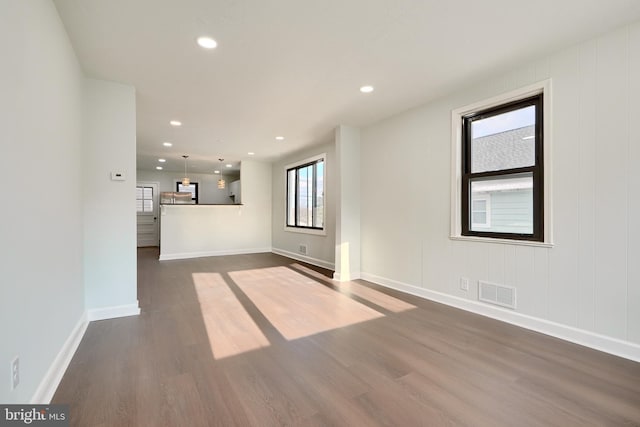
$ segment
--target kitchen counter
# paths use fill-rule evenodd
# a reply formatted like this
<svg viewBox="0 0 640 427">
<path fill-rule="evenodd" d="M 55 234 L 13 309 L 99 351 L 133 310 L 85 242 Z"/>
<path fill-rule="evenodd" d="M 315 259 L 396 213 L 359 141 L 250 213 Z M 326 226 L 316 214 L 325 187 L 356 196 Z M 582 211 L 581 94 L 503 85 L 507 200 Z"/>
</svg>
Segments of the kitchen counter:
<svg viewBox="0 0 640 427">
<path fill-rule="evenodd" d="M 166 260 L 247 253 L 271 252 L 271 237 L 270 233 L 271 211 L 265 212 L 252 205 L 236 204 L 162 204 L 160 211 L 160 260 Z"/>
</svg>

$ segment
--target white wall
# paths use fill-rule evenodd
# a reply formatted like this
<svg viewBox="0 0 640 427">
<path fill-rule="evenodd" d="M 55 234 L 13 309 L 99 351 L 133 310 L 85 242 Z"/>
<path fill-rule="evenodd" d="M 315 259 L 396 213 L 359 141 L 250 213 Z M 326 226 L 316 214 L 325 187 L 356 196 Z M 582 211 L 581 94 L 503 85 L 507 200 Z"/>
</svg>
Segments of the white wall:
<svg viewBox="0 0 640 427">
<path fill-rule="evenodd" d="M 84 303 L 82 252 L 83 248 L 81 155 L 82 149 L 82 73 L 55 8 L 50 1 L 1 1 L 0 6 L 0 50 L 3 56 L 0 71 L 0 164 L 6 189 L 11 195 L 11 202 L 3 203 L 0 215 L 0 269 L 2 273 L 0 284 L 0 403 L 28 403 L 59 351 L 83 315 Z M 10 362 L 16 355 L 20 358 L 20 384 L 16 390 L 10 391 Z"/>
<path fill-rule="evenodd" d="M 335 267 L 334 278 L 341 281 L 354 280 L 360 278 L 361 268 L 361 239 L 360 220 L 361 214 L 360 209 L 361 205 L 360 194 L 360 153 L 361 149 L 360 130 L 356 128 L 345 126 L 339 126 L 336 130 L 335 140 L 337 169 L 336 177 L 337 185 L 333 186 L 336 193 L 336 232 Z"/>
<path fill-rule="evenodd" d="M 273 216 L 272 229 L 273 237 L 272 244 L 274 251 L 308 261 L 331 269 L 335 267 L 336 205 L 336 166 L 335 143 L 318 145 L 286 157 L 273 163 Z M 285 174 L 285 166 L 323 153 L 326 153 L 327 157 L 325 165 L 325 204 L 325 227 L 326 235 L 322 236 L 295 232 L 285 230 L 286 185 Z M 307 245 L 307 257 L 299 254 L 299 244 Z"/>
<path fill-rule="evenodd" d="M 84 276 L 86 292 L 86 306 L 89 311 L 103 308 L 126 306 L 137 308 L 137 274 L 135 190 L 136 182 L 135 89 L 130 86 L 95 80 L 87 79 L 85 85 L 85 118 L 83 175 L 85 208 L 84 217 Z M 111 181 L 110 173 L 115 171 L 124 172 L 126 181 Z"/>
<path fill-rule="evenodd" d="M 640 110 L 640 25 L 636 24 L 516 69 L 489 81 L 462 90 L 440 100 L 391 118 L 364 129 L 362 133 L 362 268 L 370 277 L 382 282 L 413 286 L 466 300 L 476 300 L 478 279 L 517 287 L 518 313 L 631 343 L 640 343 L 640 180 L 640 141 L 635 126 Z M 547 78 L 552 78 L 553 142 L 553 172 L 553 205 L 555 248 L 544 248 L 450 240 L 450 132 L 451 110 Z M 461 275 L 472 279 L 472 288 L 468 293 L 458 289 Z M 385 166 L 393 168 L 395 179 L 387 181 L 377 179 Z M 380 193 L 386 196 L 383 204 L 380 200 Z"/>
<path fill-rule="evenodd" d="M 199 199 L 199 204 L 225 204 L 234 203 L 234 199 L 229 196 L 229 186 L 232 181 L 239 179 L 238 175 L 223 175 L 226 182 L 225 189 L 218 189 L 217 186 L 219 175 L 210 174 L 194 173 L 189 172 L 188 175 L 192 183 L 198 183 Z M 170 191 L 172 192 L 176 191 L 176 182 L 181 181 L 184 174 L 161 171 L 149 171 L 137 170 L 137 181 L 158 182 L 160 192 Z"/>
<path fill-rule="evenodd" d="M 166 206 L 162 208 L 160 219 L 161 233 L 160 260 L 162 260 L 241 253 L 266 252 L 271 250 L 271 165 L 255 161 L 243 161 L 241 173 L 242 179 L 242 205 L 234 206 Z"/>
</svg>

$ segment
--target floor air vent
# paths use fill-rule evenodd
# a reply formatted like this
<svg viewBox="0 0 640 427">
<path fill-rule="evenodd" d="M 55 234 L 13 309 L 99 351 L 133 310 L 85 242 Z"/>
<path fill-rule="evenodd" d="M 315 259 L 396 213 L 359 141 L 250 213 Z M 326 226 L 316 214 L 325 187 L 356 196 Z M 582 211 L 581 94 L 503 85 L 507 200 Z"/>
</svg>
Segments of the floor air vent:
<svg viewBox="0 0 640 427">
<path fill-rule="evenodd" d="M 481 301 L 509 308 L 516 309 L 516 289 L 508 286 L 494 284 L 487 282 L 479 281 L 479 292 L 478 299 Z"/>
</svg>

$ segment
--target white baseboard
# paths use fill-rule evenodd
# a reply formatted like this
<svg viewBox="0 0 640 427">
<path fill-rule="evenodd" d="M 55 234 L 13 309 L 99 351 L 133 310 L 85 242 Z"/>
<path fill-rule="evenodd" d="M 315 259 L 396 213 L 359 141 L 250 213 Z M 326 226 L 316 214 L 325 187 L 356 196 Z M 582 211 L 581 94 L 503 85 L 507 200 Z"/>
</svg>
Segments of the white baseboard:
<svg viewBox="0 0 640 427">
<path fill-rule="evenodd" d="M 335 264 L 330 262 L 319 259 L 314 258 L 280 249 L 274 248 L 270 251 L 276 254 L 313 265 L 321 267 L 326 269 L 333 270 L 335 269 Z"/>
<path fill-rule="evenodd" d="M 159 258 L 160 261 L 171 260 L 186 259 L 195 258 L 216 256 L 237 255 L 243 254 L 262 253 L 267 253 L 273 250 L 270 248 L 251 248 L 247 249 L 228 250 L 210 251 L 189 252 L 185 253 L 161 254 Z"/>
<path fill-rule="evenodd" d="M 87 313 L 84 312 L 69 336 L 66 340 L 44 377 L 41 381 L 30 401 L 31 404 L 49 404 L 54 395 L 56 390 L 83 337 L 88 325 Z"/>
<path fill-rule="evenodd" d="M 343 278 L 341 274 L 337 272 L 334 272 L 333 277 L 334 280 L 341 282 L 356 280 L 361 279 L 361 273 L 359 272 L 351 272 L 348 277 Z"/>
<path fill-rule="evenodd" d="M 367 273 L 362 273 L 362 279 L 390 288 L 440 303 L 478 314 L 551 336 L 628 359 L 640 362 L 640 345 L 630 342 L 606 336 L 585 330 L 512 311 L 507 309 L 492 306 L 476 301 L 462 298 L 426 289 Z"/>
<path fill-rule="evenodd" d="M 139 305 L 137 300 L 136 303 L 132 304 L 116 306 L 91 309 L 87 311 L 87 318 L 89 321 L 93 321 L 124 317 L 138 315 L 140 314 L 140 310 Z"/>
</svg>

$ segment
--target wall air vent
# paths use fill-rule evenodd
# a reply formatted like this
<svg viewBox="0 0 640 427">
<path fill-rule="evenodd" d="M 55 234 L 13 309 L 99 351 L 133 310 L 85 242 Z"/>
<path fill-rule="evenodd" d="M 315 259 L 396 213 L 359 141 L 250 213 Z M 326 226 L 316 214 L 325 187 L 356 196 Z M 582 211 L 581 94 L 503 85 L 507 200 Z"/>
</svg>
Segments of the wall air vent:
<svg viewBox="0 0 640 427">
<path fill-rule="evenodd" d="M 516 309 L 516 288 L 505 286 L 482 281 L 479 281 L 479 290 L 478 299 L 481 301 L 496 305 L 513 309 Z"/>
<path fill-rule="evenodd" d="M 303 244 L 300 244 L 299 247 L 299 253 L 305 255 L 307 254 L 307 245 Z"/>
</svg>

